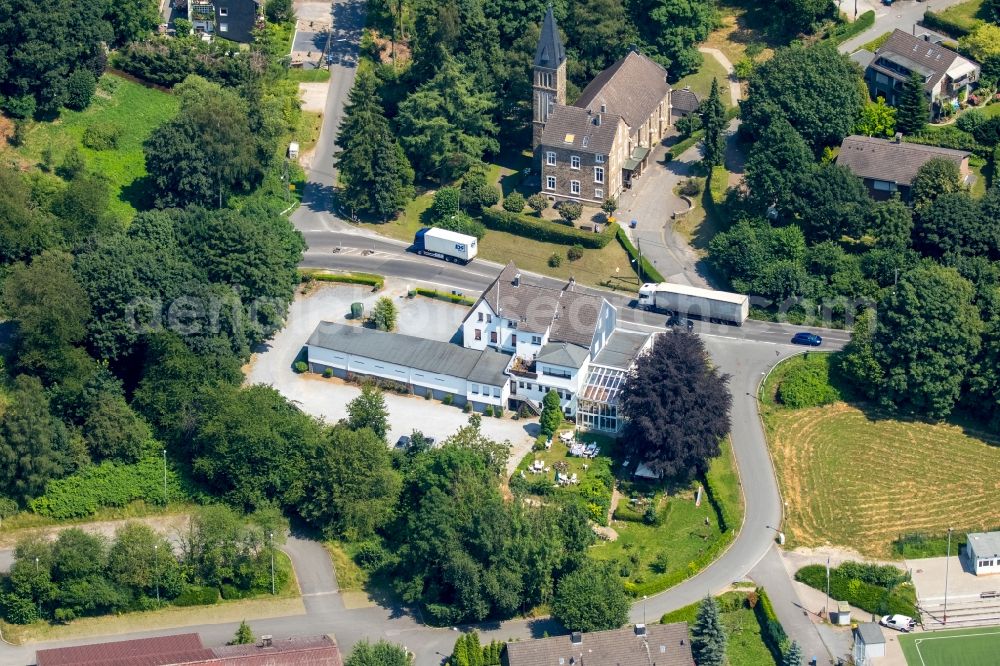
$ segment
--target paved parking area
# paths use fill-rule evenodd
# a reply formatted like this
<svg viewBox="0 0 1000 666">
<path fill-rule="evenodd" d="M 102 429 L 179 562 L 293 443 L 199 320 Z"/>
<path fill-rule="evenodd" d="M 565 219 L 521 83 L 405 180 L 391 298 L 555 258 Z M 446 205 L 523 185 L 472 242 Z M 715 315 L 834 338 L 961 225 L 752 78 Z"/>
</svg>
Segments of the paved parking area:
<svg viewBox="0 0 1000 666">
<path fill-rule="evenodd" d="M 326 379 L 314 374 L 295 374 L 291 367 L 316 325 L 322 320 L 346 323 L 351 302 L 362 301 L 367 311 L 381 295 L 393 298 L 399 309 L 398 332 L 443 341 L 452 339 L 467 311 L 466 307 L 420 297 L 406 299 L 407 283 L 389 280 L 382 292 L 374 293 L 362 286 L 325 284 L 296 299 L 290 310 L 287 325 L 254 355 L 245 370 L 247 384 L 269 384 L 305 411 L 330 423 L 346 417 L 346 404 L 360 393 L 359 387 L 334 378 Z M 460 408 L 443 405 L 438 401 L 386 393 L 385 397 L 390 417 L 390 443 L 416 429 L 441 441 L 467 423 L 468 417 Z M 537 422 L 483 417 L 482 432 L 491 438 L 510 441 L 512 446 L 510 471 L 529 450 L 537 433 Z"/>
</svg>

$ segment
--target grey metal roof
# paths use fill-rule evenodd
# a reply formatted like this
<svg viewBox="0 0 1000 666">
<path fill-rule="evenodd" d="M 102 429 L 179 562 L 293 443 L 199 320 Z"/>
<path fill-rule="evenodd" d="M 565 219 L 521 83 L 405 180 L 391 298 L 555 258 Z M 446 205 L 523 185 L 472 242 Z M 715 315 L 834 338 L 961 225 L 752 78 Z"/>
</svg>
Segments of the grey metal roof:
<svg viewBox="0 0 1000 666">
<path fill-rule="evenodd" d="M 963 151 L 905 142 L 897 143 L 893 140 L 853 135 L 845 138 L 835 163 L 846 167 L 858 177 L 886 181 L 909 186 L 920 167 L 932 159 L 937 158 L 949 159 L 959 165 L 970 153 Z"/>
<path fill-rule="evenodd" d="M 518 329 L 541 334 L 548 329 L 550 342 L 569 342 L 589 349 L 595 332 L 598 319 L 605 300 L 601 297 L 575 291 L 568 285 L 562 289 L 554 289 L 527 282 L 523 275 L 518 279 L 514 279 L 521 273 L 514 263 L 510 262 L 491 285 L 482 294 L 480 301 L 486 300 L 495 313 L 500 314 L 506 319 L 518 322 Z"/>
<path fill-rule="evenodd" d="M 307 342 L 308 345 L 372 359 L 428 372 L 457 377 L 501 387 L 507 380 L 504 371 L 510 359 L 505 355 L 488 348 L 484 351 L 472 350 L 450 343 L 325 321 L 319 323 Z"/>
<path fill-rule="evenodd" d="M 675 112 L 691 113 L 699 108 L 700 101 L 696 93 L 686 87 L 672 91 L 671 96 L 671 106 Z"/>
<path fill-rule="evenodd" d="M 561 40 L 551 6 L 550 4 L 542 21 L 540 38 L 536 50 L 534 65 L 554 69 L 564 62 L 566 58 L 564 46 Z"/>
<path fill-rule="evenodd" d="M 583 634 L 581 643 L 574 645 L 569 635 L 507 643 L 506 648 L 508 666 L 555 666 L 563 665 L 640 666 L 694 666 L 686 623 L 647 625 L 645 636 L 639 636 L 633 627 Z"/>
<path fill-rule="evenodd" d="M 536 362 L 543 362 L 570 368 L 581 368 L 584 364 L 589 356 L 589 349 L 570 343 L 549 343 L 542 347 L 539 353 L 535 358 Z"/>
<path fill-rule="evenodd" d="M 884 57 L 891 61 L 896 62 L 913 71 L 917 71 L 929 77 L 924 87 L 930 91 L 944 75 L 956 58 L 960 57 L 957 53 L 941 46 L 924 40 L 900 29 L 896 29 L 882 46 L 875 53 L 876 58 L 871 65 L 880 71 L 900 79 L 899 73 L 877 66 L 877 57 Z"/>
<path fill-rule="evenodd" d="M 595 364 L 621 369 L 628 370 L 639 351 L 649 338 L 651 334 L 616 329 L 609 338 L 594 360 Z"/>
<path fill-rule="evenodd" d="M 666 80 L 666 70 L 651 59 L 634 51 L 632 51 L 596 76 L 584 90 L 574 105 L 581 108 L 588 108 L 596 113 L 602 104 L 606 106 L 608 113 L 621 116 L 632 129 L 636 128 L 646 121 L 655 108 L 670 93 L 670 87 Z"/>
<path fill-rule="evenodd" d="M 967 542 L 973 545 L 973 549 L 977 557 L 996 557 L 1000 556 L 1000 532 L 990 532 L 986 533 L 969 533 L 967 536 Z"/>
<path fill-rule="evenodd" d="M 873 622 L 867 622 L 865 623 L 859 623 L 856 630 L 858 636 L 864 644 L 870 645 L 885 644 L 884 636 L 879 625 Z"/>
<path fill-rule="evenodd" d="M 570 149 L 592 154 L 609 154 L 612 150 L 618 125 L 622 121 L 619 116 L 611 114 L 601 114 L 574 106 L 555 105 L 545 124 L 540 142 L 542 146 Z"/>
</svg>

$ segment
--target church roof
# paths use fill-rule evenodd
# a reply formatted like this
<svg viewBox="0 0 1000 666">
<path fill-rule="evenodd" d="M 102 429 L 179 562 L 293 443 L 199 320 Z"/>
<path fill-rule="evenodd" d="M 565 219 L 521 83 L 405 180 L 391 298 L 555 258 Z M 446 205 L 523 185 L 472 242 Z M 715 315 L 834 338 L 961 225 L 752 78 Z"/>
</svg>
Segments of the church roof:
<svg viewBox="0 0 1000 666">
<path fill-rule="evenodd" d="M 541 145 L 556 148 L 560 147 L 595 154 L 609 154 L 612 150 L 620 118 L 615 115 L 592 113 L 586 109 L 575 106 L 555 105 L 545 125 L 541 137 Z"/>
<path fill-rule="evenodd" d="M 541 28 L 541 33 L 534 60 L 534 66 L 556 69 L 565 61 L 566 57 L 565 49 L 560 37 L 552 9 L 551 4 L 545 14 Z"/>
<path fill-rule="evenodd" d="M 621 116 L 631 128 L 635 128 L 645 122 L 656 107 L 669 93 L 670 87 L 666 80 L 666 70 L 651 59 L 632 50 L 631 52 L 597 75 L 585 89 L 574 105 L 583 108 L 587 108 L 596 113 L 603 104 L 606 108 L 607 113 Z"/>
</svg>

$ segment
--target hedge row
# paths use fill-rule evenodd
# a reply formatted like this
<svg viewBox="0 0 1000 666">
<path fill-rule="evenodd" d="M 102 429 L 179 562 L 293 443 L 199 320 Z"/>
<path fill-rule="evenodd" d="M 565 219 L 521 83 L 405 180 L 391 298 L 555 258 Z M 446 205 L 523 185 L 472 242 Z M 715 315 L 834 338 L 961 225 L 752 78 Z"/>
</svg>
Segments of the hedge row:
<svg viewBox="0 0 1000 666">
<path fill-rule="evenodd" d="M 903 559 L 914 559 L 946 556 L 948 552 L 948 539 L 947 534 L 937 534 L 931 535 L 919 533 L 911 533 L 902 535 L 891 543 L 893 552 Z M 965 533 L 952 533 L 951 546 L 951 553 L 954 555 L 959 553 L 961 548 L 968 542 Z"/>
<path fill-rule="evenodd" d="M 482 211 L 481 221 L 487 228 L 526 237 L 537 241 L 568 245 L 579 244 L 586 248 L 595 249 L 602 249 L 614 238 L 618 225 L 614 223 L 609 224 L 599 233 L 585 231 L 566 225 L 539 218 L 533 218 L 500 210 L 489 208 Z"/>
<path fill-rule="evenodd" d="M 443 292 L 419 287 L 414 290 L 416 294 L 430 298 L 471 306 L 475 304 L 475 300 L 466 296 Z"/>
<path fill-rule="evenodd" d="M 875 13 L 872 9 L 860 15 L 854 22 L 846 23 L 842 23 L 831 29 L 827 35 L 826 39 L 836 45 L 839 45 L 848 40 L 872 27 L 875 22 Z"/>
<path fill-rule="evenodd" d="M 928 10 L 924 14 L 922 25 L 933 30 L 937 30 L 945 33 L 956 39 L 966 36 L 973 30 L 968 26 L 954 21 L 938 13 Z"/>
<path fill-rule="evenodd" d="M 688 137 L 678 142 L 672 146 L 666 151 L 664 161 L 668 162 L 676 159 L 690 148 L 703 139 L 705 133 L 705 129 L 699 129 L 694 132 Z"/>
<path fill-rule="evenodd" d="M 104 507 L 122 507 L 136 500 L 162 505 L 164 501 L 164 474 L 162 458 L 156 455 L 133 464 L 107 462 L 86 468 L 72 475 L 47 483 L 45 494 L 29 502 L 31 510 L 38 514 L 58 519 L 82 518 L 92 515 Z M 175 470 L 167 467 L 167 491 L 170 501 L 186 500 L 189 496 Z"/>
<path fill-rule="evenodd" d="M 705 493 L 706 498 L 716 513 L 719 524 L 720 531 L 724 532 L 735 532 L 738 528 L 741 522 L 739 517 L 732 514 L 728 506 L 719 500 L 719 494 L 716 489 L 713 481 L 708 474 L 704 474 L 701 478 Z"/>
<path fill-rule="evenodd" d="M 756 587 L 757 603 L 752 605 L 753 610 L 761 629 L 762 638 L 777 663 L 784 663 L 784 653 L 789 642 L 788 637 L 774 611 L 773 606 L 764 588 Z"/>
<path fill-rule="evenodd" d="M 832 598 L 845 601 L 858 608 L 878 615 L 893 614 L 901 614 L 913 617 L 918 616 L 912 587 L 908 584 L 884 587 L 847 575 L 839 567 L 832 570 L 830 576 L 830 594 Z M 805 566 L 795 573 L 795 579 L 821 591 L 826 591 L 826 568 L 823 564 Z"/>
<path fill-rule="evenodd" d="M 382 289 L 384 285 L 384 277 L 378 275 L 363 273 L 335 274 L 322 273 L 305 273 L 305 278 L 326 282 L 367 285 L 373 287 L 374 292 Z"/>
<path fill-rule="evenodd" d="M 641 279 L 648 282 L 660 283 L 666 281 L 663 277 L 653 266 L 646 257 L 642 257 L 641 263 L 642 271 Z M 633 262 L 638 262 L 639 258 L 638 251 L 628 238 L 623 228 L 619 227 L 616 233 L 616 237 Z"/>
<path fill-rule="evenodd" d="M 992 148 L 978 143 L 972 135 L 952 126 L 929 129 L 920 134 L 903 136 L 905 142 L 968 151 L 986 159 L 991 156 Z"/>
</svg>

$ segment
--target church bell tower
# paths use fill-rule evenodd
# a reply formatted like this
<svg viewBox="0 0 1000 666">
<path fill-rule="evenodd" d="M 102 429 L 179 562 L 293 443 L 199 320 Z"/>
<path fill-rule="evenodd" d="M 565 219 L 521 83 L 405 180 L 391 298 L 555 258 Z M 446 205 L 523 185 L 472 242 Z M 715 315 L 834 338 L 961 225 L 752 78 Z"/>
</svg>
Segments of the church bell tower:
<svg viewBox="0 0 1000 666">
<path fill-rule="evenodd" d="M 542 23 L 540 37 L 534 58 L 533 77 L 533 103 L 532 148 L 538 148 L 544 127 L 555 104 L 566 105 L 566 58 L 565 49 L 560 37 L 552 9 L 551 4 L 547 10 Z"/>
</svg>

